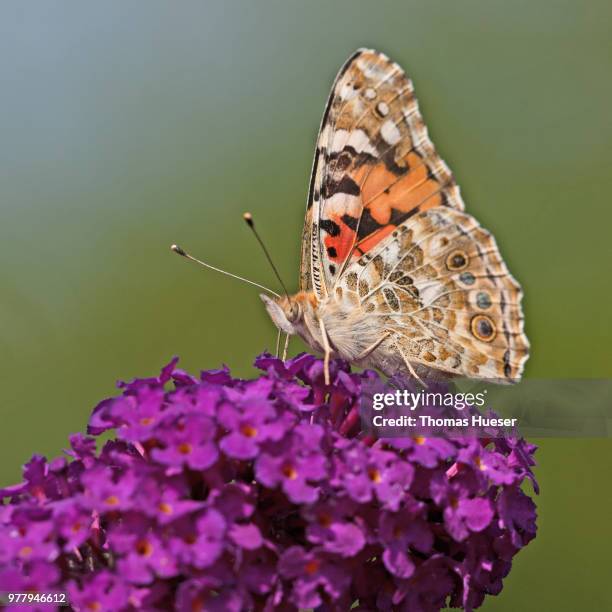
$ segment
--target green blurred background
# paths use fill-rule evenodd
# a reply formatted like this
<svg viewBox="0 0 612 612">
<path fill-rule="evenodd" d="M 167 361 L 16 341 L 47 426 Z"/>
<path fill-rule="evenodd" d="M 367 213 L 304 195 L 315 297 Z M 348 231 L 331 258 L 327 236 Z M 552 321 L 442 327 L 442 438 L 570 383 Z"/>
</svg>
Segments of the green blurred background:
<svg viewBox="0 0 612 612">
<path fill-rule="evenodd" d="M 53 456 L 66 446 L 68 433 L 83 429 L 92 406 L 113 392 L 115 379 L 154 374 L 174 353 L 190 371 L 227 364 L 239 375 L 251 375 L 253 356 L 274 343 L 275 334 L 254 289 L 187 264 L 168 251 L 173 241 L 212 262 L 276 288 L 275 280 L 239 215 L 252 211 L 285 279 L 296 289 L 300 232 L 316 131 L 332 79 L 345 58 L 359 46 L 375 46 L 392 56 L 412 76 L 433 140 L 459 179 L 468 210 L 496 235 L 510 267 L 526 291 L 526 322 L 534 353 L 527 366 L 527 377 L 610 377 L 610 262 L 612 127 L 612 4 L 607 1 L 554 1 L 288 2 L 251 2 L 3 2 L 0 8 L 0 373 L 0 485 L 18 481 L 20 466 L 34 451 Z M 543 440 L 539 454 L 539 536 L 518 557 L 501 596 L 487 601 L 485 610 L 610 610 L 610 578 L 612 441 L 604 440 Z"/>
</svg>

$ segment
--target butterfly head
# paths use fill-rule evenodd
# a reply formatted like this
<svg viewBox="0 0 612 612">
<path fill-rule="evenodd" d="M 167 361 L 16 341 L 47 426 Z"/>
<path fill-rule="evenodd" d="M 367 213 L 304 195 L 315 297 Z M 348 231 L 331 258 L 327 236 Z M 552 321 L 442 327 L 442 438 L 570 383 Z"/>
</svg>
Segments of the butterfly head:
<svg viewBox="0 0 612 612">
<path fill-rule="evenodd" d="M 276 298 L 272 298 L 265 294 L 259 294 L 267 310 L 275 325 L 282 331 L 289 334 L 298 334 L 303 324 L 305 312 L 311 306 L 310 302 L 304 294 L 300 293 L 292 296 L 281 296 Z"/>
</svg>

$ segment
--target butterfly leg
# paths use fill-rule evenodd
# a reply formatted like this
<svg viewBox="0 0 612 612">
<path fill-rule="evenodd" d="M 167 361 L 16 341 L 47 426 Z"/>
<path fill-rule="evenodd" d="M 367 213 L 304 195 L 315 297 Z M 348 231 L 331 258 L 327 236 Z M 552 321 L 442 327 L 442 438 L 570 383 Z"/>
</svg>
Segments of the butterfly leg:
<svg viewBox="0 0 612 612">
<path fill-rule="evenodd" d="M 377 340 L 371 345 L 362 351 L 359 355 L 354 358 L 354 361 L 359 361 L 365 358 L 371 353 L 383 342 L 393 333 L 391 331 L 387 331 Z"/>
<path fill-rule="evenodd" d="M 276 345 L 275 356 L 278 358 L 280 355 L 280 349 L 281 333 L 282 333 L 280 329 L 279 328 L 277 332 Z"/>
<path fill-rule="evenodd" d="M 282 358 L 283 362 L 287 360 L 287 356 L 290 338 L 290 334 L 286 334 L 283 352 Z M 279 335 L 279 339 L 280 341 L 280 337 Z"/>
<path fill-rule="evenodd" d="M 422 384 L 424 388 L 427 388 L 427 384 L 419 377 L 415 370 L 398 343 L 395 344 L 396 348 L 400 354 L 405 364 L 411 375 Z"/>
<path fill-rule="evenodd" d="M 324 368 L 325 384 L 328 385 L 330 384 L 329 362 L 330 361 L 331 349 L 325 326 L 322 319 L 319 319 L 319 324 L 321 332 L 324 351 Z"/>
</svg>

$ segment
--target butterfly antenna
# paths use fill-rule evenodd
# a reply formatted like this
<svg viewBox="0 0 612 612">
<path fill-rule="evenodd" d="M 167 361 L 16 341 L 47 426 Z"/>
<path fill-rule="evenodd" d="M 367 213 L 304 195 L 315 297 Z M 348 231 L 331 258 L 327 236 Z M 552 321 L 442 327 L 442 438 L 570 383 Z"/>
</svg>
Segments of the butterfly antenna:
<svg viewBox="0 0 612 612">
<path fill-rule="evenodd" d="M 260 245 L 278 280 L 285 293 L 285 294 L 290 303 L 291 301 L 288 290 L 283 281 L 265 245 L 255 227 L 254 221 L 250 212 L 246 212 L 242 215 L 245 221 L 253 233 Z"/>
<path fill-rule="evenodd" d="M 200 265 L 225 275 L 262 289 L 276 297 L 280 297 L 278 293 L 258 283 L 234 274 L 211 265 L 200 260 L 194 257 L 175 244 L 173 244 L 170 249 L 179 255 Z"/>
</svg>

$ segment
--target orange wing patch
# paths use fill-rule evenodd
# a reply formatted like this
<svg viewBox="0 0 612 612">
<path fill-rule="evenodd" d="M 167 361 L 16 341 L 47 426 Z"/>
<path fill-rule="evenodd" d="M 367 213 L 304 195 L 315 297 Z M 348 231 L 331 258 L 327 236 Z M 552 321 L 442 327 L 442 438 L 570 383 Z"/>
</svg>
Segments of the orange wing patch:
<svg viewBox="0 0 612 612">
<path fill-rule="evenodd" d="M 358 230 L 354 250 L 351 254 L 353 259 L 358 257 L 372 248 L 404 220 L 419 211 L 442 205 L 442 199 L 440 182 L 433 178 L 427 167 L 416 154 L 410 153 L 406 157 L 408 171 L 404 174 L 399 175 L 388 169 L 384 163 L 378 163 L 375 167 L 362 165 L 355 176 L 356 182 L 361 185 L 361 196 L 366 215 L 362 215 L 361 221 L 370 218 L 370 225 L 367 220 Z M 376 228 L 374 223 L 381 227 Z"/>
<path fill-rule="evenodd" d="M 350 227 L 341 217 L 335 215 L 328 227 L 336 228 L 326 235 L 324 239 L 324 244 L 328 258 L 335 263 L 342 263 L 347 259 L 352 249 L 355 242 L 355 229 Z"/>
<path fill-rule="evenodd" d="M 397 226 L 392 224 L 388 224 L 361 241 L 357 243 L 355 250 L 353 254 L 354 258 L 357 258 L 372 249 L 377 244 L 396 229 Z"/>
<path fill-rule="evenodd" d="M 415 167 L 405 174 L 398 176 L 381 163 L 372 169 L 361 168 L 357 182 L 362 185 L 361 194 L 364 207 L 369 209 L 371 215 L 379 224 L 384 225 L 390 222 L 394 211 L 398 213 L 408 213 L 418 208 L 428 208 L 441 204 L 440 183 L 430 176 L 427 166 L 414 160 L 419 157 L 410 153 L 412 163 L 409 168 Z"/>
</svg>

